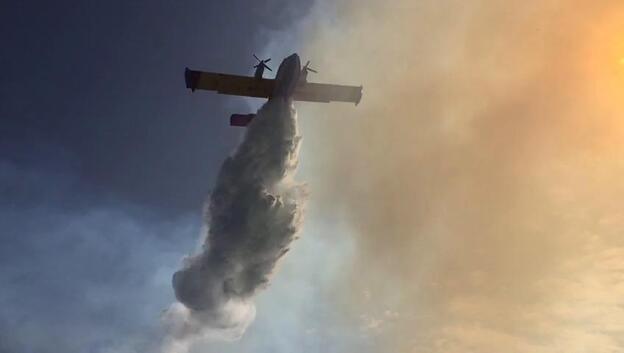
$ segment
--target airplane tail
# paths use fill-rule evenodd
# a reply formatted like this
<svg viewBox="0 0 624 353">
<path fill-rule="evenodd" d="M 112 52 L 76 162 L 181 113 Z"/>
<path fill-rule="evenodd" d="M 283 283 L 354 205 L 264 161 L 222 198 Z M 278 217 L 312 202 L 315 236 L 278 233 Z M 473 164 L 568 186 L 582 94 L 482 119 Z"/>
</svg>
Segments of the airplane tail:
<svg viewBox="0 0 624 353">
<path fill-rule="evenodd" d="M 232 114 L 230 118 L 230 125 L 233 126 L 241 127 L 245 127 L 255 118 L 256 114 Z"/>
</svg>

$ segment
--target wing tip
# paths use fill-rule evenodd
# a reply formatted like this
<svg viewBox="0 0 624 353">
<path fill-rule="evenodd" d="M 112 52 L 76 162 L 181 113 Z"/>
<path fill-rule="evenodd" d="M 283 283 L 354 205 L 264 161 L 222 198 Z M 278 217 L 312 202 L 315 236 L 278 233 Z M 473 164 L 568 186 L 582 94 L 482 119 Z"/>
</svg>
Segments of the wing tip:
<svg viewBox="0 0 624 353">
<path fill-rule="evenodd" d="M 356 100 L 355 101 L 355 105 L 357 106 L 360 102 L 362 98 L 362 95 L 363 85 L 361 85 L 360 84 L 359 89 Z"/>
<path fill-rule="evenodd" d="M 185 80 L 186 88 L 190 88 L 193 93 L 195 91 L 199 78 L 199 73 L 198 71 L 190 70 L 187 66 L 185 69 Z"/>
</svg>

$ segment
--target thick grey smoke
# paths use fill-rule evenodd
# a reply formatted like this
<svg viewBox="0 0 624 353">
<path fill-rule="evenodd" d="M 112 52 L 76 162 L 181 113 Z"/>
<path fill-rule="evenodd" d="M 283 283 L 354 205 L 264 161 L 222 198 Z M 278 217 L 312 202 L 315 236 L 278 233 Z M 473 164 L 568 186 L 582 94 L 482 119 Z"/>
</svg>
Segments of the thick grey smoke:
<svg viewBox="0 0 624 353">
<path fill-rule="evenodd" d="M 300 138 L 297 133 L 296 115 L 291 102 L 275 98 L 264 105 L 247 129 L 244 139 L 233 155 L 225 160 L 219 173 L 216 184 L 208 200 L 206 212 L 207 233 L 201 251 L 185 260 L 184 268 L 174 274 L 173 285 L 178 302 L 168 310 L 165 320 L 170 324 L 171 339 L 166 350 L 170 352 L 184 351 L 195 338 L 207 338 L 231 340 L 239 338 L 256 315 L 252 300 L 255 293 L 268 285 L 270 276 L 278 260 L 287 252 L 299 229 L 302 212 L 303 187 L 293 181 L 292 175 L 296 168 L 299 142 Z"/>
</svg>

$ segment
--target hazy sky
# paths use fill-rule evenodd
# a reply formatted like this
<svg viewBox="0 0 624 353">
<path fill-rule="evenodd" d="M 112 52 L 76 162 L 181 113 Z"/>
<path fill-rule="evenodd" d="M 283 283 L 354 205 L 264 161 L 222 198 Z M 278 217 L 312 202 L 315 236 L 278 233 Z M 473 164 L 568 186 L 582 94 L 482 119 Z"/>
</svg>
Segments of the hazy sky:
<svg viewBox="0 0 624 353">
<path fill-rule="evenodd" d="M 316 167 L 311 183 L 318 204 L 331 205 L 329 212 L 340 212 L 353 230 L 355 255 L 337 301 L 346 313 L 368 319 L 371 336 L 377 337 L 385 351 L 414 352 L 624 352 L 624 222 L 621 205 L 624 194 L 623 172 L 624 6 L 620 1 L 534 1 L 514 3 L 495 1 L 358 1 L 340 2 L 331 18 L 324 16 L 325 7 L 317 6 L 310 17 L 304 53 L 324 53 L 317 62 L 324 80 L 362 80 L 365 98 L 357 109 L 333 105 L 329 107 L 304 106 L 299 115 L 321 117 L 301 120 L 308 147 L 311 139 L 319 140 L 309 163 Z"/>
<path fill-rule="evenodd" d="M 170 280 L 182 257 L 199 244 L 202 204 L 211 187 L 219 163 L 239 141 L 241 132 L 226 125 L 230 112 L 249 112 L 259 102 L 204 93 L 191 94 L 183 87 L 183 67 L 251 74 L 252 53 L 273 57 L 272 66 L 295 50 L 321 72 L 310 80 L 365 85 L 361 105 L 297 104 L 303 138 L 299 179 L 309 184 L 310 198 L 302 235 L 279 268 L 271 287 L 258 297 L 258 317 L 241 340 L 233 343 L 200 342 L 191 352 L 436 352 L 624 352 L 624 221 L 622 211 L 624 64 L 624 6 L 618 1 L 537 1 L 516 3 L 493 1 L 319 1 L 250 2 L 23 2 L 0 5 L 0 65 L 0 240 L 0 352 L 141 352 L 158 347 L 161 311 L 174 300 Z"/>
</svg>

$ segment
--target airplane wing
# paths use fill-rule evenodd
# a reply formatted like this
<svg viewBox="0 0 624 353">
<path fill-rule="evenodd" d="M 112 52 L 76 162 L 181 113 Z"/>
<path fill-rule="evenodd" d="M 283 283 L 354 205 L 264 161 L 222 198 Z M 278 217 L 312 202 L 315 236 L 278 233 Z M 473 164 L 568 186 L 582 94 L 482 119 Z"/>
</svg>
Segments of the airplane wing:
<svg viewBox="0 0 624 353">
<path fill-rule="evenodd" d="M 355 103 L 357 105 L 360 101 L 362 97 L 362 86 L 352 86 L 316 83 L 305 82 L 297 86 L 294 93 L 293 99 L 300 101 L 323 102 L 328 103 L 332 101 L 349 102 Z"/>
<path fill-rule="evenodd" d="M 186 87 L 193 91 L 197 89 L 216 91 L 221 94 L 267 98 L 272 95 L 276 81 L 272 79 L 259 79 L 251 77 L 191 70 L 187 68 L 185 74 Z"/>
</svg>

